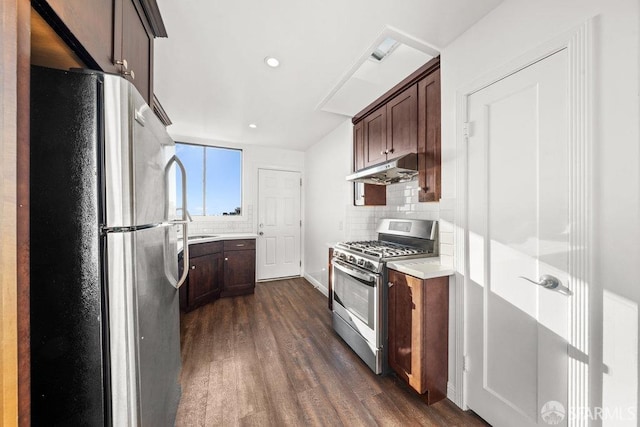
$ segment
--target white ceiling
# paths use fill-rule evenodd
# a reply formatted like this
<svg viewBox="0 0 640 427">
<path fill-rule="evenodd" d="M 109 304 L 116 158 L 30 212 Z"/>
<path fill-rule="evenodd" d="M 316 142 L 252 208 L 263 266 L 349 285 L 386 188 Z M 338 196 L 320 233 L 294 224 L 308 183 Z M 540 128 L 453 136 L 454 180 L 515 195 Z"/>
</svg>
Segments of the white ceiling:
<svg viewBox="0 0 640 427">
<path fill-rule="evenodd" d="M 427 60 L 496 6 L 503 0 L 404 0 L 395 2 L 378 0 L 274 0 L 270 1 L 190 0 L 157 0 L 170 38 L 155 41 L 154 91 L 173 122 L 169 129 L 173 135 L 190 136 L 220 142 L 255 144 L 304 150 L 344 121 L 345 115 L 328 112 L 333 111 L 351 115 L 365 107 L 390 87 L 388 79 L 372 76 L 371 64 L 365 63 L 369 50 L 384 33 L 391 31 L 414 43 L 405 53 L 402 45 L 379 65 L 394 61 L 386 67 L 405 77 L 419 67 L 421 55 Z M 349 85 L 347 80 L 353 73 L 360 80 L 366 79 L 372 93 L 357 87 L 354 92 L 343 92 Z M 276 56 L 282 64 L 275 70 L 263 63 L 265 56 Z M 423 45 L 426 52 L 409 52 Z M 256 129 L 249 129 L 250 122 L 258 125 Z"/>
</svg>

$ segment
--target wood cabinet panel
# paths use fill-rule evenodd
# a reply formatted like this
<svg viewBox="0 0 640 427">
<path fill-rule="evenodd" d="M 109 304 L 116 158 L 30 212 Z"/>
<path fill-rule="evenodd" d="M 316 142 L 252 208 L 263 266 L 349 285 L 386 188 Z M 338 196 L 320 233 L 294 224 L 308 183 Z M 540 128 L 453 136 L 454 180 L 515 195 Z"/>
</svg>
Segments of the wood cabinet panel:
<svg viewBox="0 0 640 427">
<path fill-rule="evenodd" d="M 389 342 L 389 365 L 394 371 L 404 374 L 406 380 L 421 393 L 422 384 L 415 381 L 412 369 L 412 355 L 419 355 L 419 343 L 412 343 L 414 319 L 414 312 L 416 316 L 422 315 L 422 310 L 414 305 L 413 298 L 420 299 L 421 285 L 414 280 L 407 280 L 407 276 L 389 272 L 389 282 L 394 284 L 389 290 L 388 300 L 389 308 L 388 314 Z M 420 335 L 418 330 L 415 335 Z"/>
<path fill-rule="evenodd" d="M 149 106 L 153 98 L 152 87 L 153 49 L 153 37 L 149 29 L 147 29 L 141 8 L 135 4 L 136 0 L 122 0 L 122 31 L 120 52 L 119 59 L 125 59 L 128 64 L 128 72 L 133 72 L 135 76 L 126 76 L 127 79 L 131 81 L 141 94 Z"/>
<path fill-rule="evenodd" d="M 333 251 L 334 251 L 333 247 L 330 247 L 328 251 L 328 262 L 327 266 L 328 276 L 328 309 L 332 311 L 333 305 L 332 303 L 333 299 L 333 291 L 332 270 L 332 266 L 331 262 L 333 257 Z"/>
<path fill-rule="evenodd" d="M 189 309 L 205 304 L 219 297 L 221 289 L 223 266 L 223 253 L 216 253 L 203 256 L 190 258 L 189 267 L 189 284 L 187 292 L 187 296 Z"/>
<path fill-rule="evenodd" d="M 392 369 L 417 392 L 424 395 L 427 403 L 432 404 L 446 397 L 446 388 L 448 373 L 448 277 L 423 280 L 390 269 L 389 274 L 388 317 L 388 332 L 389 364 Z"/>
<path fill-rule="evenodd" d="M 361 183 L 354 183 L 354 206 L 382 206 L 386 205 L 386 186 L 380 185 Z"/>
<path fill-rule="evenodd" d="M 194 243 L 189 246 L 190 253 L 189 272 L 187 281 L 180 289 L 180 303 L 181 309 L 188 311 L 222 297 L 242 295 L 253 293 L 255 286 L 255 239 L 238 239 L 212 242 Z M 182 268 L 182 259 L 179 259 L 179 268 Z"/>
<path fill-rule="evenodd" d="M 33 0 L 33 5 L 54 27 L 64 25 L 75 39 L 79 42 L 79 46 L 67 36 L 66 42 L 75 45 L 70 47 L 75 50 L 84 50 L 103 71 L 116 72 L 112 57 L 114 50 L 113 40 L 114 22 L 114 0 L 95 0 L 91 1 L 81 0 Z M 81 59 L 86 62 L 86 55 L 81 54 Z M 54 17 L 48 12 L 53 12 Z M 55 29 L 60 32 L 60 28 Z"/>
<path fill-rule="evenodd" d="M 203 243 L 191 244 L 189 246 L 190 253 L 190 257 L 196 257 L 224 251 L 223 250 L 223 241 L 217 241 L 215 242 L 207 242 Z"/>
<path fill-rule="evenodd" d="M 240 239 L 238 240 L 228 240 L 224 241 L 224 249 L 225 253 L 229 251 L 246 250 L 255 250 L 255 239 Z"/>
<path fill-rule="evenodd" d="M 359 170 L 364 168 L 365 161 L 364 140 L 364 122 L 362 121 L 356 124 L 353 129 L 354 151 L 354 170 Z"/>
<path fill-rule="evenodd" d="M 419 201 L 424 202 L 439 201 L 441 196 L 441 105 L 440 70 L 438 69 L 418 83 L 418 152 L 419 184 L 420 188 Z"/>
<path fill-rule="evenodd" d="M 418 124 L 418 90 L 417 85 L 413 85 L 395 97 L 387 103 L 387 134 L 386 149 L 388 152 L 387 159 L 392 159 L 407 154 L 417 152 Z"/>
<path fill-rule="evenodd" d="M 253 293 L 255 286 L 255 264 L 256 258 L 255 249 L 251 250 L 235 250 L 224 253 L 224 285 L 222 291 L 221 296 L 230 296 L 241 295 L 249 293 Z"/>
<path fill-rule="evenodd" d="M 387 134 L 387 117 L 386 104 L 363 119 L 364 137 L 364 167 L 375 165 L 386 160 Z"/>
</svg>

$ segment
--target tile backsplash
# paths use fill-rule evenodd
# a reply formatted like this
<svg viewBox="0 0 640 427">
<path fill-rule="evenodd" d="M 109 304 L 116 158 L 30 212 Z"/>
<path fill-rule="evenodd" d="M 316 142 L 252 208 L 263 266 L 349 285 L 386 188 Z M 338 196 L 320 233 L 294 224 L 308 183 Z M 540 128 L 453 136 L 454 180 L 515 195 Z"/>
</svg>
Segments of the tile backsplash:
<svg viewBox="0 0 640 427">
<path fill-rule="evenodd" d="M 193 221 L 189 223 L 189 235 L 191 236 L 205 234 L 241 233 L 251 233 L 255 232 L 255 227 L 253 211 L 253 205 L 247 205 L 245 214 L 241 218 L 235 217 L 210 219 L 206 217 L 194 217 Z"/>
<path fill-rule="evenodd" d="M 346 206 L 345 219 L 345 237 L 346 241 L 369 240 L 377 239 L 376 227 L 380 219 L 385 218 L 439 220 L 441 264 L 446 265 L 453 265 L 453 221 L 448 220 L 453 217 L 453 205 L 446 200 L 438 202 L 419 203 L 418 198 L 419 191 L 418 180 L 390 185 L 386 188 L 387 206 L 356 206 L 350 205 Z"/>
</svg>

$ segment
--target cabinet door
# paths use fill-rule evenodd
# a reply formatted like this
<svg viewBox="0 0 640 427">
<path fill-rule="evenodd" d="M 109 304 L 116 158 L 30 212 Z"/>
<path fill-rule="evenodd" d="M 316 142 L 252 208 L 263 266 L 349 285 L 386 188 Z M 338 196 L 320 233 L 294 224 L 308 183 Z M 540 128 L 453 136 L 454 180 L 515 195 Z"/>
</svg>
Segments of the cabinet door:
<svg viewBox="0 0 640 427">
<path fill-rule="evenodd" d="M 251 250 L 242 250 L 225 252 L 224 257 L 224 286 L 221 295 L 226 296 L 242 295 L 244 294 L 253 293 L 255 285 L 255 268 L 256 258 L 255 249 Z"/>
<path fill-rule="evenodd" d="M 118 60 L 122 59 L 128 62 L 128 72 L 132 72 L 135 77 L 130 75 L 126 78 L 131 81 L 143 97 L 148 105 L 151 105 L 152 92 L 153 37 L 144 17 L 142 9 L 137 0 L 116 0 L 116 16 L 121 17 L 121 23 L 114 32 L 115 56 Z"/>
<path fill-rule="evenodd" d="M 34 6 L 41 10 L 47 5 L 65 25 L 102 70 L 112 73 L 116 71 L 112 58 L 113 50 L 114 0 L 94 0 L 89 2 L 85 0 L 38 0 L 33 2 Z"/>
<path fill-rule="evenodd" d="M 418 152 L 419 184 L 420 188 L 419 197 L 420 202 L 440 201 L 441 193 L 441 146 L 440 125 L 441 119 L 440 70 L 436 70 L 418 83 Z"/>
<path fill-rule="evenodd" d="M 425 388 L 422 379 L 422 364 L 420 360 L 423 349 L 422 328 L 423 307 L 421 303 L 422 299 L 422 280 L 398 272 L 394 270 L 389 270 L 389 281 L 390 285 L 388 299 L 388 337 L 389 349 L 388 358 L 390 367 L 413 388 L 420 393 L 425 393 Z"/>
<path fill-rule="evenodd" d="M 354 165 L 354 172 L 364 168 L 365 161 L 364 140 L 364 121 L 361 121 L 354 125 L 353 131 Z"/>
<path fill-rule="evenodd" d="M 387 147 L 388 153 L 387 158 L 392 159 L 410 153 L 416 153 L 418 148 L 417 140 L 418 132 L 418 92 L 417 85 L 414 84 L 396 96 L 387 103 Z"/>
<path fill-rule="evenodd" d="M 386 105 L 384 105 L 364 118 L 362 121 L 364 129 L 364 167 L 374 165 L 382 162 L 386 160 L 387 140 L 387 128 Z"/>
<path fill-rule="evenodd" d="M 189 280 L 187 292 L 188 302 L 187 304 L 189 311 L 195 307 L 211 301 L 220 295 L 222 280 L 222 252 L 190 258 Z"/>
</svg>

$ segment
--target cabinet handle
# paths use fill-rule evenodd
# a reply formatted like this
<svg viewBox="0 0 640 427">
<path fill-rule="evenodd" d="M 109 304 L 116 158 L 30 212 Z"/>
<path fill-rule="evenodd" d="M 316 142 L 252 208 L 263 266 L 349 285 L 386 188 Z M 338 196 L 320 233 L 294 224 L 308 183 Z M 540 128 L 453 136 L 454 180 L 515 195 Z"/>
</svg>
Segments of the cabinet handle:
<svg viewBox="0 0 640 427">
<path fill-rule="evenodd" d="M 388 149 L 388 153 L 393 153 L 394 151 L 394 150 L 392 147 L 389 151 Z"/>
<path fill-rule="evenodd" d="M 124 76 L 130 76 L 131 78 L 131 80 L 135 80 L 135 74 L 133 70 L 129 71 L 126 71 L 121 74 Z"/>
<path fill-rule="evenodd" d="M 386 154 L 385 151 L 381 151 L 380 153 L 381 155 L 385 155 Z"/>
<path fill-rule="evenodd" d="M 245 246 L 245 244 L 236 244 L 236 247 L 241 247 Z"/>
<path fill-rule="evenodd" d="M 224 258 L 224 261 L 228 261 L 228 258 Z"/>
<path fill-rule="evenodd" d="M 191 267 L 192 270 L 196 269 L 196 267 L 197 266 L 193 265 Z"/>
<path fill-rule="evenodd" d="M 127 70 L 128 68 L 128 63 L 126 59 L 121 59 L 123 60 L 117 60 L 113 63 L 116 65 L 119 65 L 123 67 L 123 70 Z"/>
<path fill-rule="evenodd" d="M 388 287 L 390 288 L 394 286 L 394 283 L 390 282 L 388 282 Z"/>
</svg>

